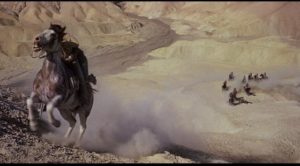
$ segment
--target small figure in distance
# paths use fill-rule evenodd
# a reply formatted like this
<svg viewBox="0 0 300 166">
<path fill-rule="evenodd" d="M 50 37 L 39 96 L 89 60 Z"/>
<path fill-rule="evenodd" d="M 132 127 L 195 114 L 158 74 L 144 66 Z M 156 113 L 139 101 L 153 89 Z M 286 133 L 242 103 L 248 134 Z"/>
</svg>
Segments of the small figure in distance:
<svg viewBox="0 0 300 166">
<path fill-rule="evenodd" d="M 251 88 L 248 83 L 244 86 L 244 89 L 246 93 L 248 96 L 253 95 L 251 96 L 256 96 L 252 91 L 251 93 Z"/>
<path fill-rule="evenodd" d="M 229 79 L 227 80 L 231 81 L 229 80 L 234 80 L 234 75 L 232 71 L 229 75 Z"/>
<path fill-rule="evenodd" d="M 237 96 L 237 91 L 235 87 L 233 91 L 233 93 L 232 91 L 229 95 L 229 104 L 234 105 L 238 105 L 243 103 L 247 104 L 251 103 L 252 105 L 252 103 L 246 100 L 242 97 L 237 97 L 236 94 Z"/>
<path fill-rule="evenodd" d="M 264 78 L 267 79 L 268 79 L 268 77 L 265 71 L 264 74 Z"/>
<path fill-rule="evenodd" d="M 223 83 L 222 88 L 222 90 L 226 91 L 229 90 L 229 86 L 227 86 L 227 82 L 226 79 Z"/>
<path fill-rule="evenodd" d="M 252 73 L 249 73 L 248 78 L 248 80 L 252 80 L 253 78 Z"/>
<path fill-rule="evenodd" d="M 260 80 L 265 79 L 265 75 L 264 74 L 260 74 L 260 79 L 262 79 Z"/>
<path fill-rule="evenodd" d="M 244 76 L 242 82 L 242 83 L 246 83 L 247 82 L 246 77 L 247 76 Z"/>
<path fill-rule="evenodd" d="M 239 100 L 243 97 L 237 97 L 237 93 L 238 93 L 236 89 L 237 88 L 234 88 L 232 94 L 233 92 L 232 96 L 233 95 L 232 97 L 236 100 Z"/>
<path fill-rule="evenodd" d="M 240 104 L 235 102 L 236 100 L 236 90 L 234 87 L 234 89 L 229 95 L 229 104 L 233 105 L 237 105 Z"/>
<path fill-rule="evenodd" d="M 254 80 L 257 81 L 259 80 L 258 74 L 255 74 L 254 76 Z"/>
<path fill-rule="evenodd" d="M 242 97 L 241 98 L 240 103 L 251 104 L 253 103 L 246 100 Z"/>
</svg>

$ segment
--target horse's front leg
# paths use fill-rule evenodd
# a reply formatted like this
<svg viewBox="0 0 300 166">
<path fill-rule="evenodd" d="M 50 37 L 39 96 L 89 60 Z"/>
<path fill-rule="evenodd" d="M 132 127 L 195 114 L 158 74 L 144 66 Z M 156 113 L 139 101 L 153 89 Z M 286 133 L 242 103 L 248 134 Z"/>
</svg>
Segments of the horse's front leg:
<svg viewBox="0 0 300 166">
<path fill-rule="evenodd" d="M 28 118 L 30 122 L 30 128 L 32 131 L 36 131 L 38 129 L 37 127 L 38 123 L 37 120 L 39 115 L 37 111 L 35 109 L 34 111 L 33 103 L 38 102 L 39 99 L 38 98 L 37 94 L 34 92 L 32 92 L 29 98 L 26 100 L 27 104 L 28 114 Z"/>
<path fill-rule="evenodd" d="M 54 118 L 53 113 L 54 108 L 56 108 L 58 102 L 61 98 L 61 95 L 59 95 L 55 96 L 48 104 L 47 103 L 46 110 L 48 114 L 48 120 L 53 126 L 58 127 L 60 126 L 60 121 Z"/>
<path fill-rule="evenodd" d="M 41 104 L 38 110 L 39 114 L 40 119 L 42 116 L 43 111 L 44 112 L 46 104 L 42 103 Z"/>
</svg>

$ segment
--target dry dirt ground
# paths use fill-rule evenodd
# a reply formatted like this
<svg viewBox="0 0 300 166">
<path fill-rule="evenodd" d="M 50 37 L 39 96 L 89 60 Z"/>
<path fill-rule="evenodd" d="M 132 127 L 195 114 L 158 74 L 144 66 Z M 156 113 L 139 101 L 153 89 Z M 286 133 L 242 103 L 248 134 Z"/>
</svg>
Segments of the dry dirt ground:
<svg viewBox="0 0 300 166">
<path fill-rule="evenodd" d="M 141 163 L 154 162 L 181 163 L 191 163 L 194 161 L 171 154 L 168 152 L 159 153 L 152 156 L 136 159 L 120 157 L 110 153 L 101 153 L 89 152 L 80 148 L 76 147 L 57 145 L 42 138 L 40 134 L 36 132 L 32 132 L 29 128 L 25 100 L 27 96 L 13 89 L 1 85 L 0 90 L 0 144 L 1 148 L 0 153 L 0 163 Z"/>
<path fill-rule="evenodd" d="M 41 136 L 36 132 L 31 132 L 28 124 L 26 106 L 25 102 L 26 96 L 24 95 L 18 96 L 12 89 L 5 87 L 1 87 L 1 101 L 0 105 L 1 109 L 0 114 L 0 143 L 1 147 L 0 156 L 0 163 L 58 163 L 71 162 L 75 163 L 82 162 L 80 163 L 111 162 L 134 162 L 134 160 L 120 158 L 111 154 L 99 154 L 88 152 L 82 149 L 63 146 L 53 144 L 41 138 Z"/>
</svg>

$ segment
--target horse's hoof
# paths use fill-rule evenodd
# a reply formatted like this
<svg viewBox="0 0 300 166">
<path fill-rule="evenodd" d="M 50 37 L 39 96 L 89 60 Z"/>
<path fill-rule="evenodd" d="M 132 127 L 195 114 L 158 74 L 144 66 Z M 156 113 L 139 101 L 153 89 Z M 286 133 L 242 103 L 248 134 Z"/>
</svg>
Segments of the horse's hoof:
<svg viewBox="0 0 300 166">
<path fill-rule="evenodd" d="M 35 131 L 34 132 L 38 130 L 37 126 L 32 126 L 30 127 L 31 131 Z"/>
<path fill-rule="evenodd" d="M 60 121 L 55 121 L 51 124 L 57 128 L 60 127 L 61 124 Z"/>
<path fill-rule="evenodd" d="M 76 141 L 73 146 L 75 148 L 80 148 L 80 141 Z"/>
<path fill-rule="evenodd" d="M 74 142 L 67 139 L 62 143 L 64 146 L 73 147 L 75 143 Z"/>
<path fill-rule="evenodd" d="M 37 131 L 38 130 L 37 123 L 35 122 L 30 122 L 30 127 L 31 131 Z"/>
</svg>

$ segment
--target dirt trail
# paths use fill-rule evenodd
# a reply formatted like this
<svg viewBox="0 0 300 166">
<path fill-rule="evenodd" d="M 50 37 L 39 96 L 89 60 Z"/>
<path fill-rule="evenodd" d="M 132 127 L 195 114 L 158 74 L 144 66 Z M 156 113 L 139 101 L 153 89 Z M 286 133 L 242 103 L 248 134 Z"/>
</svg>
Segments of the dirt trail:
<svg viewBox="0 0 300 166">
<path fill-rule="evenodd" d="M 144 17 L 135 16 L 131 14 L 127 14 L 132 17 L 138 19 L 143 22 L 146 22 L 146 24 L 141 31 L 145 31 L 149 34 L 152 34 L 152 37 L 146 41 L 140 42 L 132 46 L 120 48 L 115 48 L 113 51 L 106 53 L 105 52 L 100 55 L 93 55 L 89 60 L 89 64 L 91 72 L 98 76 L 101 75 L 101 76 L 109 74 L 115 74 L 126 70 L 128 67 L 141 64 L 142 63 L 149 59 L 148 53 L 155 49 L 168 46 L 176 40 L 177 36 L 175 32 L 170 28 L 170 26 L 158 20 L 150 20 Z"/>
</svg>

